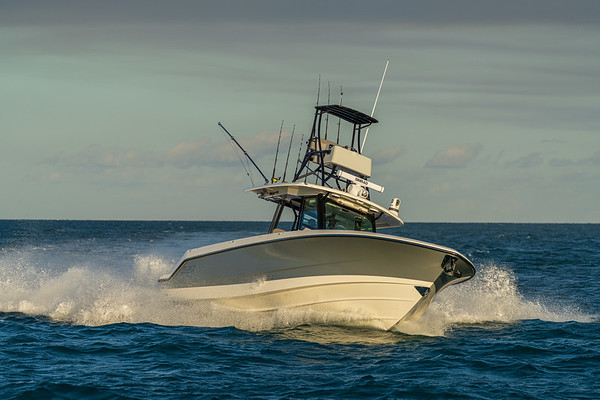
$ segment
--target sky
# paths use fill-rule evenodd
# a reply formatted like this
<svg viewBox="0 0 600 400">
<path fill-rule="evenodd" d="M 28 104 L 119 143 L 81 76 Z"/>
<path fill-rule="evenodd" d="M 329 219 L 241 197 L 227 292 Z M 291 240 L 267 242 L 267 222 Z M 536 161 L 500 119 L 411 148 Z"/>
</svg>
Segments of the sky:
<svg viewBox="0 0 600 400">
<path fill-rule="evenodd" d="M 292 164 L 295 160 L 302 135 L 309 135 L 320 81 L 319 103 L 337 103 L 343 90 L 343 104 L 370 114 L 386 61 L 391 60 L 374 116 L 380 123 L 371 126 L 363 154 L 373 159 L 373 181 L 386 189 L 372 199 L 386 206 L 394 196 L 401 199 L 400 217 L 406 222 L 600 222 L 600 1 L 521 0 L 517 1 L 460 0 L 388 1 L 194 1 L 188 0 L 24 1 L 0 0 L 0 219 L 235 220 L 270 220 L 274 206 L 243 190 L 253 185 L 217 123 L 221 122 L 244 145 L 262 169 L 271 172 L 280 128 L 283 124 L 279 171 L 293 130 Z"/>
</svg>

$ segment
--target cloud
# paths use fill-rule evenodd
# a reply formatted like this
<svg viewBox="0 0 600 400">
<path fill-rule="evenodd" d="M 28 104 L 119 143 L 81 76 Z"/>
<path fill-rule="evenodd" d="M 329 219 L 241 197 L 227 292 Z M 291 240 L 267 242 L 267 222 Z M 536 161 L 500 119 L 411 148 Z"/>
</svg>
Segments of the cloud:
<svg viewBox="0 0 600 400">
<path fill-rule="evenodd" d="M 463 146 L 456 145 L 451 147 L 446 150 L 436 153 L 433 158 L 432 158 L 425 163 L 425 168 L 462 168 L 467 166 L 470 162 L 474 160 L 483 148 L 482 144 L 475 144 L 473 145 L 461 145 Z"/>
<path fill-rule="evenodd" d="M 253 157 L 260 158 L 267 155 L 275 157 L 274 156 L 276 149 L 279 136 L 279 132 L 276 132 L 269 134 L 265 132 L 260 132 L 253 137 L 248 139 L 241 139 L 240 142 L 242 145 Z M 280 150 L 280 156 L 289 144 L 291 133 L 283 130 L 281 137 Z M 295 136 L 293 145 L 298 142 L 297 136 Z"/>
<path fill-rule="evenodd" d="M 226 166 L 239 163 L 239 158 L 246 160 L 242 150 L 227 137 L 223 139 L 214 142 L 207 138 L 203 138 L 196 141 L 188 142 L 181 142 L 170 149 L 167 153 L 165 158 L 167 163 L 180 168 L 187 168 L 194 165 L 199 166 L 207 165 L 218 166 Z M 235 136 L 236 139 L 248 154 L 256 161 L 265 157 L 274 158 L 279 137 L 279 132 L 275 132 L 270 134 L 261 131 L 250 138 L 246 138 Z M 281 135 L 281 140 L 279 148 L 279 160 L 286 156 L 291 134 L 284 131 Z M 292 148 L 299 143 L 295 136 L 292 144 Z"/>
<path fill-rule="evenodd" d="M 542 164 L 543 160 L 542 153 L 536 152 L 512 161 L 506 162 L 505 165 L 507 167 L 528 168 L 532 168 Z"/>
<path fill-rule="evenodd" d="M 438 195 L 445 192 L 447 192 L 453 187 L 449 183 L 445 182 L 431 188 L 428 190 L 428 194 L 433 195 Z"/>
<path fill-rule="evenodd" d="M 546 139 L 542 140 L 542 143 L 547 144 L 564 144 L 568 143 L 566 140 L 553 138 L 554 139 Z"/>
<path fill-rule="evenodd" d="M 572 160 L 566 159 L 553 159 L 549 161 L 549 165 L 553 167 L 564 167 L 571 166 L 575 164 Z"/>
<path fill-rule="evenodd" d="M 169 164 L 181 168 L 188 168 L 192 166 L 204 163 L 205 156 L 211 153 L 209 149 L 212 141 L 208 138 L 202 138 L 196 141 L 184 141 L 179 143 L 166 152 L 165 161 Z"/>
<path fill-rule="evenodd" d="M 63 177 L 61 173 L 57 172 L 52 172 L 45 176 L 45 178 L 48 182 L 52 182 L 54 183 L 62 181 Z"/>
<path fill-rule="evenodd" d="M 600 151 L 596 151 L 591 157 L 583 159 L 582 162 L 585 165 L 600 165 Z"/>
<path fill-rule="evenodd" d="M 589 157 L 578 160 L 564 159 L 554 159 L 549 162 L 550 165 L 554 167 L 582 166 L 587 166 L 600 165 L 600 151 L 597 151 Z"/>
<path fill-rule="evenodd" d="M 164 163 L 152 153 L 139 150 L 122 148 L 117 146 L 111 146 L 91 145 L 86 148 L 77 152 L 70 154 L 61 153 L 49 158 L 44 161 L 45 164 L 56 165 L 79 170 L 104 170 L 135 167 L 143 168 L 150 167 L 161 167 Z"/>
<path fill-rule="evenodd" d="M 404 146 L 395 146 L 379 151 L 375 152 L 372 156 L 373 161 L 380 165 L 390 163 L 394 161 L 397 157 L 405 151 Z"/>
<path fill-rule="evenodd" d="M 69 171 L 88 172 L 101 172 L 120 169 L 143 168 L 160 168 L 167 165 L 180 169 L 208 166 L 216 167 L 231 166 L 239 166 L 239 158 L 246 162 L 243 152 L 229 140 L 223 140 L 214 142 L 209 138 L 201 138 L 194 141 L 183 141 L 176 144 L 162 154 L 156 154 L 137 149 L 114 146 L 91 145 L 81 150 L 71 153 L 61 152 L 45 159 L 43 164 L 59 167 L 63 172 Z M 268 163 L 271 164 L 274 157 L 280 132 L 271 133 L 260 132 L 249 138 L 236 138 L 257 163 L 261 158 L 269 157 Z M 287 132 L 282 132 L 279 153 L 279 161 L 285 160 L 291 134 Z M 297 154 L 299 140 L 294 139 L 292 154 Z"/>
<path fill-rule="evenodd" d="M 136 149 L 111 146 L 91 145 L 84 149 L 73 153 L 60 153 L 46 159 L 44 163 L 79 170 L 104 170 L 134 168 L 158 168 L 168 165 L 176 168 L 185 169 L 195 166 L 223 166 L 240 165 L 238 156 L 245 160 L 242 151 L 228 140 L 214 142 L 209 138 L 201 138 L 194 141 L 183 141 L 176 144 L 164 153 L 158 155 Z M 268 134 L 264 132 L 260 132 L 248 139 L 237 138 L 245 149 L 255 161 L 265 156 L 274 157 L 279 133 Z M 280 145 L 279 160 L 286 156 L 290 133 L 283 131 Z"/>
<path fill-rule="evenodd" d="M 190 142 L 185 141 L 178 144 L 169 150 L 166 155 L 167 160 L 171 160 L 186 157 L 193 153 L 197 153 L 199 149 L 205 145 L 210 144 L 210 139 L 206 138 L 201 139 L 196 141 Z"/>
<path fill-rule="evenodd" d="M 95 24 L 110 22 L 115 23 L 134 23 L 142 21 L 157 23 L 182 23 L 199 21 L 206 23 L 221 21 L 268 23 L 275 21 L 304 23 L 316 20 L 357 22 L 361 21 L 425 23 L 436 24 L 458 24 L 471 23 L 478 24 L 528 22 L 539 23 L 570 23 L 575 25 L 598 22 L 598 2 L 593 0 L 579 0 L 574 4 L 560 0 L 523 0 L 516 2 L 457 0 L 450 2 L 446 0 L 425 0 L 417 2 L 382 0 L 371 2 L 352 0 L 345 2 L 346 7 L 340 7 L 338 2 L 313 0 L 300 2 L 282 2 L 275 0 L 239 1 L 207 0 L 199 2 L 177 0 L 168 2 L 154 0 L 132 1 L 107 0 L 99 2 L 45 1 L 4 2 L 0 21 L 13 24 L 27 22 L 31 23 L 62 24 L 66 23 Z M 311 12 L 318 8 L 319 13 Z"/>
</svg>

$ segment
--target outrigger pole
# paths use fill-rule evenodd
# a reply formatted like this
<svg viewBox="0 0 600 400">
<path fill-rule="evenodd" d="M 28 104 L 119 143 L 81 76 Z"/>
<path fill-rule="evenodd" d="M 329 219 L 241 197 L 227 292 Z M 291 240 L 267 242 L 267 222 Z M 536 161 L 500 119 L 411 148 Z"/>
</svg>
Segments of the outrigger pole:
<svg viewBox="0 0 600 400">
<path fill-rule="evenodd" d="M 219 121 L 218 124 L 227 134 L 236 145 L 241 149 L 244 154 L 250 161 L 258 171 L 264 179 L 266 184 L 270 183 L 269 182 L 269 181 L 264 174 L 257 165 L 247 152 L 239 143 L 228 131 Z"/>
<path fill-rule="evenodd" d="M 371 114 L 371 117 L 373 117 L 374 113 L 378 100 L 382 87 L 386 74 L 389 63 L 389 59 L 387 59 L 383 74 L 378 90 L 374 104 Z M 369 129 L 369 127 L 367 127 L 361 148 L 360 147 L 360 151 L 362 154 L 365 145 Z"/>
</svg>

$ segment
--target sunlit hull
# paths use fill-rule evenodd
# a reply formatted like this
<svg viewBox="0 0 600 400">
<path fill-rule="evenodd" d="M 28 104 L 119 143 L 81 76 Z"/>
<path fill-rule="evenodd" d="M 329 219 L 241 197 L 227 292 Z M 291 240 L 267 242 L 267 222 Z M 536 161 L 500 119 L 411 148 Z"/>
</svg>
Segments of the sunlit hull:
<svg viewBox="0 0 600 400">
<path fill-rule="evenodd" d="M 228 308 L 256 312 L 278 312 L 285 309 L 356 316 L 354 322 L 390 330 L 397 322 L 419 316 L 443 287 L 469 279 L 476 272 L 470 261 L 454 250 L 428 243 L 378 233 L 346 231 L 307 230 L 275 233 L 236 240 L 189 250 L 171 272 L 160 280 L 169 295 L 180 300 L 207 300 Z"/>
</svg>

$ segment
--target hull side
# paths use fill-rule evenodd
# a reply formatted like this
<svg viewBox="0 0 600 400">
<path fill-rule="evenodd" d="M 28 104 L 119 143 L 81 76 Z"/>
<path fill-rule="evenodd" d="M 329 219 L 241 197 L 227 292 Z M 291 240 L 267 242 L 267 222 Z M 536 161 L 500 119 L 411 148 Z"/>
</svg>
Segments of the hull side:
<svg viewBox="0 0 600 400">
<path fill-rule="evenodd" d="M 448 285 L 469 279 L 474 273 L 473 265 L 463 256 L 451 249 L 427 243 L 382 234 L 358 232 L 300 231 L 266 235 L 218 244 L 188 251 L 175 269 L 160 280 L 170 296 L 183 300 L 210 300 L 227 307 L 258 312 L 271 312 L 282 309 L 304 309 L 327 312 L 356 313 L 374 321 L 374 325 L 388 329 L 401 320 L 420 315 L 438 292 Z M 452 271 L 444 270 L 444 261 L 450 256 L 454 261 Z"/>
<path fill-rule="evenodd" d="M 245 284 L 179 288 L 168 289 L 169 295 L 180 300 L 207 300 L 224 307 L 236 310 L 265 313 L 289 310 L 296 311 L 310 311 L 351 315 L 362 324 L 387 330 L 397 323 L 400 316 L 408 313 L 423 296 L 414 288 L 432 284 L 430 282 L 374 276 L 354 276 L 334 275 L 299 278 L 294 278 L 271 281 L 264 280 Z"/>
</svg>

